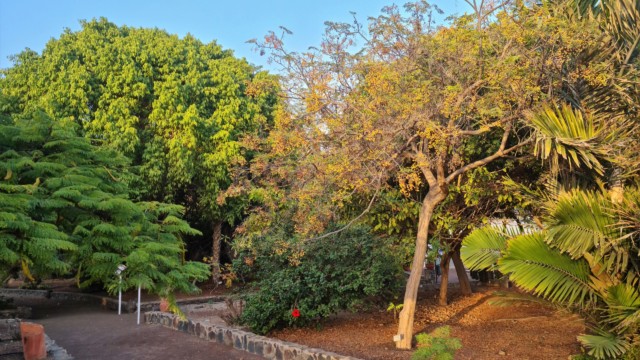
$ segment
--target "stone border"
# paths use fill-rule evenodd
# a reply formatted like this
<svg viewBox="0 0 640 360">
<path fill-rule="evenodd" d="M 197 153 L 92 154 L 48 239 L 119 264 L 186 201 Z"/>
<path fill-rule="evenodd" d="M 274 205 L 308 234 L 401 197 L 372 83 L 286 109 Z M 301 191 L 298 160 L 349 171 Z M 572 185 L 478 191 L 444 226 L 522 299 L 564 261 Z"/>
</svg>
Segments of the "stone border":
<svg viewBox="0 0 640 360">
<path fill-rule="evenodd" d="M 145 324 L 157 324 L 196 336 L 202 339 L 219 343 L 269 359 L 282 360 L 360 360 L 353 357 L 345 356 L 319 349 L 312 348 L 298 344 L 269 338 L 238 329 L 219 325 L 204 324 L 200 322 L 186 319 L 182 320 L 174 314 L 155 311 L 144 313 Z"/>
<path fill-rule="evenodd" d="M 11 288 L 0 288 L 0 296 L 4 296 L 12 298 L 18 298 L 22 297 L 33 298 L 40 298 L 53 300 L 83 302 L 101 305 L 111 310 L 117 310 L 118 306 L 118 300 L 110 297 L 82 293 L 68 292 L 58 292 L 47 290 L 13 289 Z M 227 296 L 208 296 L 204 297 L 180 299 L 176 302 L 180 305 L 185 305 L 210 302 L 223 302 Z M 137 302 L 132 300 L 126 301 L 122 301 L 122 311 L 132 313 L 137 311 Z M 141 302 L 141 311 L 152 311 L 159 310 L 159 301 Z"/>
</svg>

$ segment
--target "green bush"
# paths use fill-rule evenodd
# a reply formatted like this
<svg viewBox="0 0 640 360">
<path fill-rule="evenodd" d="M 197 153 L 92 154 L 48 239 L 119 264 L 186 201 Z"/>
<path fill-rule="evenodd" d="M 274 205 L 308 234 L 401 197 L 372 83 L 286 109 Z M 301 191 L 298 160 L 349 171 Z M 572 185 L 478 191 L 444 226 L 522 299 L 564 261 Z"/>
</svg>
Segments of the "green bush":
<svg viewBox="0 0 640 360">
<path fill-rule="evenodd" d="M 416 335 L 416 339 L 418 343 L 418 348 L 412 356 L 411 360 L 453 360 L 456 351 L 462 347 L 461 343 L 459 339 L 450 337 L 450 330 L 449 326 L 442 326 L 434 330 L 429 334 L 424 333 Z"/>
<path fill-rule="evenodd" d="M 390 250 L 391 246 L 388 240 L 372 236 L 367 227 L 355 227 L 343 231 L 335 235 L 301 244 L 289 241 L 285 247 L 282 241 L 272 249 L 271 256 L 258 255 L 256 261 L 261 279 L 258 283 L 258 292 L 247 297 L 246 304 L 241 321 L 259 333 L 266 333 L 272 329 L 295 325 L 308 325 L 343 309 L 350 310 L 379 301 L 385 301 L 394 296 L 404 282 L 400 262 Z M 300 317 L 292 316 L 293 309 L 299 309 Z"/>
</svg>

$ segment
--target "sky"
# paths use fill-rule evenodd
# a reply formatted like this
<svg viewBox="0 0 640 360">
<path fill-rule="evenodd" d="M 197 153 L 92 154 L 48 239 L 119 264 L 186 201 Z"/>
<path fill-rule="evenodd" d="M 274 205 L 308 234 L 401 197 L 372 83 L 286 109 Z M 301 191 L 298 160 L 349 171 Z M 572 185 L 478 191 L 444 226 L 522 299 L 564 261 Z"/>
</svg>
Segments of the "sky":
<svg viewBox="0 0 640 360">
<path fill-rule="evenodd" d="M 233 50 L 236 56 L 245 58 L 255 65 L 266 66 L 266 59 L 258 54 L 246 40 L 263 37 L 271 30 L 276 30 L 282 25 L 294 33 L 286 43 L 291 49 L 299 51 L 318 44 L 323 33 L 325 21 L 351 21 L 351 11 L 356 12 L 358 19 L 364 22 L 368 16 L 378 16 L 382 7 L 393 4 L 393 0 L 230 0 L 157 0 L 153 1 L 137 0 L 0 0 L 0 68 L 7 68 L 12 64 L 8 57 L 28 48 L 41 53 L 50 38 L 58 38 L 65 28 L 75 31 L 80 29 L 79 20 L 103 17 L 118 25 L 159 28 L 182 37 L 188 33 L 206 43 L 214 40 L 224 48 Z M 461 14 L 469 9 L 463 0 L 433 0 L 429 2 L 445 10 L 445 15 Z M 406 1 L 396 1 L 398 5 Z"/>
</svg>

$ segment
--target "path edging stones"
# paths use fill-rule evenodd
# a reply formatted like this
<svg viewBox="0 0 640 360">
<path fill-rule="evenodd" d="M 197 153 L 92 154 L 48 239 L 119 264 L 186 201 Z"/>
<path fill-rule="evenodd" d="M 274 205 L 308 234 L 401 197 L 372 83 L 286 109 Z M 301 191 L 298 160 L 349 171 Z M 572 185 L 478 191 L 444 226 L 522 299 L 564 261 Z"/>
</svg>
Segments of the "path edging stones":
<svg viewBox="0 0 640 360">
<path fill-rule="evenodd" d="M 270 338 L 254 334 L 250 332 L 226 326 L 206 324 L 188 319 L 183 320 L 171 313 L 153 311 L 145 313 L 144 317 L 147 324 L 157 324 L 196 336 L 200 338 L 233 347 L 268 359 L 283 360 L 360 360 L 353 357 L 345 356 L 319 349 L 312 348 L 302 345 Z"/>
</svg>

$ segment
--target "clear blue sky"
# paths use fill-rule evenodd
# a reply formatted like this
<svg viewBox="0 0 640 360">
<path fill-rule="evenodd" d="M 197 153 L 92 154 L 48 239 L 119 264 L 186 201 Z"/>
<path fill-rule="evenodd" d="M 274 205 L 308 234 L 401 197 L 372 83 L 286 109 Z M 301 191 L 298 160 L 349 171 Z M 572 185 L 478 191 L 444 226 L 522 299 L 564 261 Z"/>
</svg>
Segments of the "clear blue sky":
<svg viewBox="0 0 640 360">
<path fill-rule="evenodd" d="M 381 7 L 392 4 L 393 0 L 226 0 L 157 0 L 153 1 L 133 0 L 0 0 L 0 68 L 6 68 L 12 65 L 7 57 L 28 48 L 41 52 L 49 39 L 59 37 L 64 28 L 79 30 L 79 20 L 105 17 L 116 24 L 137 27 L 156 27 L 181 36 L 190 33 L 203 42 L 215 40 L 225 48 L 234 50 L 237 56 L 246 58 L 255 65 L 265 65 L 265 59 L 259 56 L 246 41 L 253 38 L 261 38 L 270 30 L 277 30 L 281 24 L 295 33 L 288 42 L 295 50 L 303 50 L 310 46 L 318 44 L 324 29 L 324 21 L 347 21 L 351 19 L 350 11 L 354 11 L 363 22 L 367 17 L 379 15 Z M 430 1 L 444 10 L 446 15 L 461 14 L 469 8 L 462 0 L 435 0 Z M 406 1 L 396 1 L 398 5 Z"/>
</svg>

